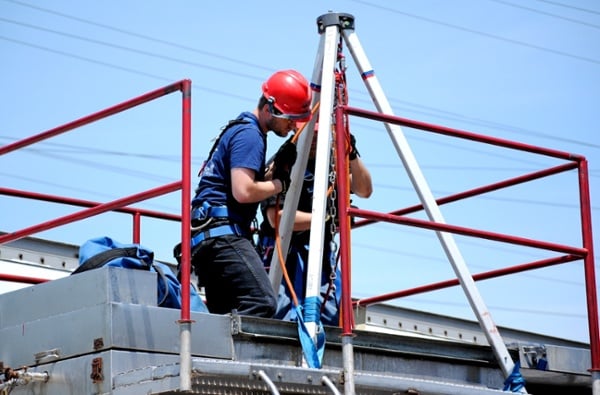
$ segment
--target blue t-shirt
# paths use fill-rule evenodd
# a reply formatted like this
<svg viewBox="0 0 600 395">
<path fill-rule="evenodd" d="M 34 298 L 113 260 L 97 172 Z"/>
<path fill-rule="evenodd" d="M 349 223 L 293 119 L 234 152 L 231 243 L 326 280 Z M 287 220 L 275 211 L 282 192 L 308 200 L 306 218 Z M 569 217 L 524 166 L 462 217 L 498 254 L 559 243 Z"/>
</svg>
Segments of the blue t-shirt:
<svg viewBox="0 0 600 395">
<path fill-rule="evenodd" d="M 248 230 L 252 221 L 255 217 L 259 203 L 240 203 L 235 200 L 232 193 L 231 168 L 246 168 L 255 171 L 255 180 L 264 181 L 264 174 L 266 150 L 266 134 L 261 131 L 258 125 L 258 120 L 255 115 L 249 112 L 243 112 L 235 119 L 247 121 L 233 125 L 226 129 L 220 137 L 219 141 L 212 155 L 208 160 L 201 175 L 194 199 L 192 201 L 192 206 L 200 206 L 204 201 L 213 206 L 226 206 L 231 220 L 240 225 L 243 229 Z"/>
</svg>

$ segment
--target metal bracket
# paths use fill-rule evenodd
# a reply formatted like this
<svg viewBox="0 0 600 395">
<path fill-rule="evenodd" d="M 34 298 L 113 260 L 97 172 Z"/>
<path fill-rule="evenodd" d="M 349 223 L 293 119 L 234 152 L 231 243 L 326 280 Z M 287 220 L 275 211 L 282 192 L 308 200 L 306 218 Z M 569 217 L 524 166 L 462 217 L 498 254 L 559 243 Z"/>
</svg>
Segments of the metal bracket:
<svg viewBox="0 0 600 395">
<path fill-rule="evenodd" d="M 92 372 L 90 375 L 91 380 L 92 378 L 93 383 L 96 383 L 100 382 L 104 380 L 103 369 L 103 359 L 100 357 L 92 359 Z"/>
<path fill-rule="evenodd" d="M 523 346 L 522 351 L 529 368 L 540 370 L 548 370 L 548 366 L 547 351 L 545 346 L 540 345 L 538 346 Z"/>
<path fill-rule="evenodd" d="M 50 361 L 59 359 L 60 355 L 60 349 L 57 348 L 44 351 L 34 354 L 34 358 L 36 363 L 37 364 Z"/>
<path fill-rule="evenodd" d="M 317 18 L 317 22 L 318 32 L 320 34 L 324 33 L 327 27 L 332 26 L 338 26 L 342 29 L 347 29 L 354 30 L 354 16 L 350 14 L 346 13 L 328 13 L 321 16 Z"/>
</svg>

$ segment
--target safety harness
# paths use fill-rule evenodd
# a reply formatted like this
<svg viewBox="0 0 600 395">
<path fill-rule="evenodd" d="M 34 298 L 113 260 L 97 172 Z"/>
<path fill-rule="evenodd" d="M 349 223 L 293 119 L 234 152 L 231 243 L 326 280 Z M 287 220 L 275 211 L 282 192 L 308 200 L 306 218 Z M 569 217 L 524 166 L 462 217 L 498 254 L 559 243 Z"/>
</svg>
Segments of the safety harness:
<svg viewBox="0 0 600 395">
<path fill-rule="evenodd" d="M 191 218 L 191 229 L 192 233 L 191 242 L 192 251 L 199 243 L 207 239 L 227 235 L 245 236 L 245 233 L 235 219 L 235 215 L 229 212 L 227 206 L 214 206 L 205 201 L 199 206 L 192 207 Z M 204 162 L 197 176 L 201 176 L 206 165 L 214 153 L 222 137 L 227 130 L 234 126 L 242 124 L 255 123 L 253 119 L 242 115 L 234 120 L 230 120 L 218 136 L 210 150 L 207 158 Z"/>
<path fill-rule="evenodd" d="M 226 206 L 212 206 L 207 202 L 203 202 L 201 206 L 193 208 L 191 213 L 192 231 L 191 245 L 192 249 L 204 240 L 211 238 L 227 235 L 232 235 L 243 236 L 244 232 L 238 224 L 232 221 Z"/>
</svg>

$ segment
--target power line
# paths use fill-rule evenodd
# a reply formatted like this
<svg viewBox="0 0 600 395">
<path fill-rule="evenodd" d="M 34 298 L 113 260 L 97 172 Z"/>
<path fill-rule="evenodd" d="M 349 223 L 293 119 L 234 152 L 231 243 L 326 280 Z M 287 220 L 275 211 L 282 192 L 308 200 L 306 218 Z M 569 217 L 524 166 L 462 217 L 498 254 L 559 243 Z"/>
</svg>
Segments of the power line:
<svg viewBox="0 0 600 395">
<path fill-rule="evenodd" d="M 28 148 L 23 149 L 44 156 L 82 165 L 96 169 L 101 169 L 121 175 L 127 175 L 138 178 L 149 179 L 154 179 L 158 181 L 165 182 L 169 180 L 169 177 L 158 176 L 154 173 L 134 171 L 130 168 L 126 168 L 115 166 L 110 166 L 103 162 L 97 162 L 80 159 L 76 160 L 68 156 L 58 154 L 66 152 L 59 150 L 51 150 L 47 148 L 42 149 Z M 496 197 L 482 196 L 481 199 L 493 200 L 504 202 L 511 202 L 541 206 L 569 208 L 577 208 L 580 206 L 573 204 L 567 204 L 537 200 L 506 198 L 508 197 Z M 160 155 L 146 154 L 130 154 L 117 151 L 103 150 L 98 150 L 91 148 L 87 148 L 86 156 L 92 153 L 102 155 L 110 155 L 124 157 L 135 157 L 147 159 L 157 159 L 172 162 L 179 161 L 179 158 L 161 158 Z M 374 184 L 379 189 L 402 190 L 413 190 L 409 188 L 396 185 L 380 184 Z M 453 168 L 457 171 L 472 171 L 481 169 L 474 167 L 465 167 Z M 437 195 L 447 195 L 452 192 L 439 190 L 433 191 Z M 420 166 L 423 170 L 431 167 L 425 166 Z M 367 163 L 369 168 L 377 167 L 377 165 L 373 166 Z M 598 210 L 600 207 L 592 207 L 592 210 Z M 391 166 L 392 168 L 399 167 L 402 165 Z M 443 170 L 451 170 L 444 166 Z M 66 151 L 70 154 L 74 151 Z M 499 167 L 498 171 L 508 169 L 500 169 Z"/>
<path fill-rule="evenodd" d="M 248 62 L 207 51 L 196 48 L 183 45 L 176 42 L 168 41 L 134 32 L 95 22 L 85 19 L 62 13 L 49 9 L 22 2 L 14 0 L 3 0 L 5 1 L 14 3 L 23 6 L 38 10 L 43 12 L 52 14 L 83 23 L 95 26 L 132 36 L 167 45 L 205 55 L 213 57 L 250 67 L 271 72 L 273 69 L 266 67 L 262 65 Z"/>
<path fill-rule="evenodd" d="M 411 112 L 435 117 L 441 119 L 468 123 L 474 125 L 488 127 L 498 130 L 502 130 L 512 134 L 527 135 L 578 145 L 588 148 L 600 149 L 600 144 L 596 144 L 588 141 L 583 141 L 551 135 L 533 130 L 514 126 L 496 121 L 491 121 L 454 112 L 437 109 L 433 107 L 413 103 L 393 98 L 389 98 L 390 103 L 408 103 L 409 105 L 430 110 L 428 111 L 421 111 L 413 109 L 407 109 Z M 358 102 L 367 102 L 367 99 L 359 99 Z M 396 104 L 394 109 L 403 108 Z M 357 91 L 350 89 L 351 93 Z"/>
<path fill-rule="evenodd" d="M 542 206 L 558 208 L 562 208 L 575 209 L 579 208 L 579 204 L 567 204 L 561 203 L 527 199 L 520 199 L 504 197 L 492 197 L 483 195 L 478 197 L 478 199 L 505 202 L 510 202 L 535 206 Z M 374 183 L 375 189 L 383 189 L 413 192 L 412 188 L 389 184 Z M 449 191 L 433 190 L 434 193 L 439 196 L 446 196 L 452 194 Z M 590 210 L 595 211 L 600 210 L 600 206 L 592 206 Z"/>
<path fill-rule="evenodd" d="M 50 141 L 43 141 L 38 143 L 40 147 L 58 147 L 53 149 L 44 148 L 44 151 L 56 153 L 78 154 L 91 155 L 102 155 L 122 157 L 127 157 L 149 159 L 174 163 L 179 163 L 181 160 L 181 155 L 177 154 L 167 155 L 168 154 L 153 153 L 149 154 L 145 153 L 136 153 L 129 151 L 106 150 L 95 147 L 74 145 L 49 142 Z M 0 135 L 0 139 L 4 139 L 13 142 L 19 140 L 11 136 L 6 136 Z M 191 159 L 198 161 L 204 160 L 205 159 L 196 157 Z M 24 150 L 37 150 L 29 148 L 24 148 Z"/>
<path fill-rule="evenodd" d="M 95 59 L 93 59 L 63 51 L 57 50 L 39 45 L 19 40 L 14 39 L 4 36 L 0 36 L 1 39 L 18 44 L 57 54 L 95 64 L 142 76 L 145 76 L 153 79 L 172 83 L 174 79 L 161 76 L 126 67 L 113 64 Z M 210 88 L 193 84 L 193 88 L 204 91 L 245 101 L 250 101 L 249 98 Z"/>
<path fill-rule="evenodd" d="M 58 31 L 39 27 L 23 23 L 0 18 L 2 20 L 6 22 L 20 24 L 24 26 L 54 33 L 99 44 L 113 47 L 150 56 L 154 56 L 178 62 L 190 63 L 179 59 L 168 57 L 117 45 Z M 67 53 L 62 51 L 57 51 L 49 48 L 4 37 L 0 37 L 7 40 L 64 55 L 110 67 L 114 67 L 121 70 L 130 72 L 168 81 L 167 78 L 140 72 L 140 71 L 113 65 L 108 63 Z M 99 26 L 109 29 L 144 38 L 149 40 L 167 43 L 167 44 L 177 46 L 177 44 L 155 39 L 148 36 L 138 34 L 102 24 L 98 24 L 90 21 L 60 13 L 40 7 L 30 6 L 33 8 L 56 14 L 64 17 Z M 562 139 L 555 137 L 551 137 L 555 139 L 577 144 L 581 144 L 590 147 L 590 143 L 567 139 Z M 208 67 L 212 69 L 226 73 L 234 73 L 230 71 L 227 71 L 197 63 L 191 63 L 192 64 L 199 67 Z M 544 137 L 550 137 L 544 134 L 530 131 L 529 133 Z M 12 0 L 6 0 L 20 5 L 31 6 L 24 3 Z M 258 79 L 253 76 L 245 74 L 238 74 L 244 77 Z M 458 117 L 464 117 L 464 115 L 447 112 L 447 113 L 456 115 Z M 435 111 L 442 112 L 442 111 L 429 107 L 426 107 Z M 591 146 L 598 148 L 600 145 L 592 145 Z M 223 94 L 223 92 L 215 91 L 215 93 Z M 495 124 L 505 127 L 509 125 Z M 186 49 L 192 50 L 193 48 L 187 47 Z M 231 61 L 235 60 L 231 58 L 227 59 Z M 475 119 L 477 121 L 487 121 Z M 206 90 L 208 88 L 201 88 Z"/>
<path fill-rule="evenodd" d="M 597 11 L 580 7 L 576 7 L 572 5 L 569 5 L 561 3 L 555 1 L 545 0 L 537 0 L 537 1 L 557 6 L 575 10 L 589 13 L 597 15 L 600 15 L 600 11 Z"/>
<path fill-rule="evenodd" d="M 146 36 L 116 28 L 112 28 L 108 26 L 86 21 L 80 18 L 73 17 L 72 19 L 81 21 L 114 30 L 125 34 L 129 34 L 157 42 L 204 54 L 218 57 L 224 60 L 235 62 L 240 64 L 251 65 L 251 64 L 245 62 L 241 62 L 231 58 L 223 57 L 213 54 L 212 54 L 189 47 L 185 47 L 180 45 L 162 40 L 157 40 Z M 41 49 L 60 54 L 64 56 L 70 56 L 77 59 L 102 65 L 103 66 L 117 68 L 119 70 L 146 76 L 157 79 L 162 79 L 166 81 L 170 81 L 172 80 L 162 77 L 156 76 L 133 69 L 125 68 L 88 58 L 81 57 L 61 51 L 57 51 L 32 44 L 25 44 Z M 160 57 L 160 55 L 152 54 L 148 52 L 122 47 L 108 43 L 103 43 L 103 45 L 108 45 L 118 49 L 127 50 L 150 56 L 155 56 Z M 246 98 L 207 88 L 200 88 L 198 85 L 193 87 L 197 89 L 201 89 L 214 92 L 216 94 L 240 98 L 246 100 Z M 41 9 L 41 8 L 33 6 L 13 0 L 4 0 L 19 4 L 29 6 L 29 7 Z M 179 62 L 176 58 L 164 57 L 164 59 L 172 61 Z M 265 67 L 254 65 L 265 70 L 272 70 Z M 200 63 L 191 65 L 199 67 L 203 67 Z M 110 170 L 122 172 L 117 168 L 115 168 Z M 55 150 L 54 153 L 63 153 L 59 150 Z M 250 74 L 244 78 L 253 78 Z M 115 151 L 115 155 L 120 155 L 119 151 Z M 17 40 L 8 39 L 9 41 L 18 42 Z M 58 15 L 66 15 L 54 12 L 52 12 Z M 102 43 L 99 41 L 94 39 L 98 43 Z M 463 116 L 459 114 L 454 114 L 458 116 Z M 50 29 L 41 29 L 45 31 Z M 223 71 L 224 73 L 228 73 L 227 71 Z M 442 112 L 440 109 L 436 111 Z M 589 142 L 585 145 L 589 146 Z M 187 64 L 191 64 L 189 61 Z M 136 176 L 136 174 L 131 175 Z"/>
<path fill-rule="evenodd" d="M 524 47 L 575 59 L 595 64 L 600 64 L 600 60 L 573 54 L 537 45 L 492 34 L 468 28 L 413 14 L 401 11 L 393 8 L 377 5 L 367 1 L 361 0 L 352 0 L 352 1 L 375 8 L 409 17 L 427 22 L 474 34 Z"/>
<path fill-rule="evenodd" d="M 39 46 L 34 44 L 25 43 L 17 40 L 8 39 L 4 37 L 0 36 L 0 38 L 26 45 L 29 45 L 39 49 L 48 50 L 48 51 L 58 53 L 66 56 L 70 56 L 78 59 L 100 64 L 111 67 L 112 66 L 118 69 L 124 70 L 129 72 L 138 73 L 143 75 L 147 75 L 168 81 L 168 79 L 161 77 L 140 72 L 136 70 L 125 68 L 121 66 L 117 66 L 104 62 L 99 62 L 92 59 L 70 54 L 62 51 L 57 51 L 44 47 Z M 119 153 L 115 151 L 108 151 L 113 155 L 133 155 L 129 153 Z M 386 188 L 390 188 L 394 189 L 395 187 L 380 185 L 380 187 Z M 216 91 L 215 93 L 225 94 L 224 92 Z M 539 204 L 542 202 L 529 202 L 535 204 Z M 582 145 L 586 143 L 581 142 Z M 205 87 L 200 89 L 206 89 Z M 99 150 L 98 153 L 102 153 Z"/>
<path fill-rule="evenodd" d="M 92 62 L 111 67 L 112 66 L 118 69 L 125 70 L 125 71 L 147 75 L 146 73 L 139 72 L 136 70 L 125 68 L 121 66 L 117 66 L 104 62 L 99 62 L 92 59 L 82 57 L 77 55 L 73 55 L 65 52 L 60 51 L 56 51 L 51 49 L 33 44 L 26 43 L 16 40 L 9 39 L 5 37 L 0 37 L 0 38 L 26 45 L 32 46 L 36 48 L 46 50 L 57 53 L 67 56 L 71 56 L 81 60 Z M 114 151 L 109 152 L 114 155 L 133 155 L 129 153 L 118 153 Z M 149 75 L 154 78 L 168 80 L 168 79 L 161 77 L 153 75 Z M 533 202 L 533 204 L 538 204 L 541 202 Z M 223 94 L 223 92 L 214 92 L 219 93 Z M 387 186 L 380 186 L 385 188 Z"/>
<path fill-rule="evenodd" d="M 503 0 L 490 0 L 498 3 L 513 7 L 522 9 L 536 13 L 567 21 L 597 29 L 600 29 L 600 25 L 593 24 L 574 19 L 568 18 L 564 16 L 542 11 L 534 8 L 522 6 L 523 5 L 516 4 Z"/>
<path fill-rule="evenodd" d="M 102 61 L 94 59 L 87 58 L 82 56 L 67 52 L 54 49 L 31 43 L 19 40 L 14 39 L 4 36 L 0 36 L 0 40 L 1 39 L 18 44 L 22 45 L 65 56 L 104 66 L 115 69 L 148 77 L 154 79 L 164 81 L 172 82 L 172 80 L 168 78 L 132 69 Z"/>
<path fill-rule="evenodd" d="M 59 184 L 50 182 L 45 179 L 39 179 L 24 176 L 21 174 L 18 175 L 0 172 L 0 175 L 5 177 L 18 179 L 20 181 L 25 181 L 33 183 L 37 186 L 41 185 L 45 185 L 62 189 L 63 190 L 68 190 L 76 192 L 83 193 L 89 196 L 93 196 L 95 200 L 101 197 L 111 200 L 119 198 L 119 196 L 110 195 L 97 190 L 92 190 L 74 187 L 70 185 Z M 166 212 L 173 209 L 172 207 L 167 207 L 163 205 L 159 205 L 151 202 L 144 202 L 146 207 L 151 207 Z M 4 197 L 2 194 L 0 197 Z"/>
<path fill-rule="evenodd" d="M 423 265 L 423 261 L 432 261 L 431 265 L 438 263 L 448 263 L 448 261 L 442 258 L 413 253 L 409 253 L 391 248 L 376 245 L 357 242 L 352 242 L 352 248 L 361 248 L 388 254 L 395 256 L 400 256 L 419 259 L 419 265 Z M 581 281 L 577 281 L 567 280 L 563 278 L 550 277 L 531 274 L 530 272 L 521 273 L 519 274 L 523 277 L 557 283 L 564 285 L 569 285 L 577 287 L 581 287 L 585 284 Z M 487 266 L 479 264 L 470 264 L 469 267 L 478 268 L 487 271 L 492 269 L 489 265 Z M 482 243 L 463 243 L 466 244 L 471 244 L 481 248 Z M 494 247 L 494 252 L 500 248 Z M 407 258 L 403 261 L 409 264 Z M 435 268 L 430 268 L 430 270 L 435 270 Z"/>
<path fill-rule="evenodd" d="M 455 120 L 510 131 L 517 133 L 526 134 L 584 146 L 588 148 L 600 148 L 600 144 L 593 144 L 588 141 L 584 142 L 562 137 L 552 136 L 543 133 L 516 127 L 506 124 L 484 120 L 457 113 L 445 111 L 431 107 L 391 98 L 390 102 L 401 102 L 434 111 L 434 114 L 422 112 L 443 119 Z M 0 18 L 0 20 L 28 27 L 98 44 L 172 61 L 234 75 L 255 80 L 261 80 L 258 76 L 235 72 L 208 65 L 175 58 L 122 46 L 55 30 L 40 27 L 16 21 Z M 100 27 L 147 40 L 181 48 L 179 44 L 136 33 L 65 14 L 44 8 L 31 5 L 14 0 L 4 0 L 70 19 Z M 184 49 L 225 59 L 229 61 L 259 68 L 259 66 L 227 57 L 222 57 L 216 54 L 195 49 L 191 47 L 183 46 Z M 0 37 L 27 45 L 69 56 L 66 52 L 58 51 L 28 43 L 7 38 Z M 204 87 L 202 90 L 248 101 L 249 99 Z M 91 62 L 95 62 L 109 67 L 108 63 L 73 55 L 71 56 Z M 113 67 L 126 71 L 137 73 L 136 71 L 113 65 Z M 140 75 L 152 76 L 140 71 Z M 167 78 L 154 76 L 162 80 L 168 80 Z M 438 115 L 445 112 L 447 116 Z"/>
<path fill-rule="evenodd" d="M 587 148 L 600 148 L 600 144 L 594 144 L 588 141 L 585 142 L 561 137 L 553 136 L 543 133 L 516 127 L 510 125 L 467 116 L 457 113 L 436 109 L 432 107 L 416 104 L 391 98 L 390 102 L 404 102 L 424 108 L 430 109 L 435 112 L 450 114 L 454 116 L 442 116 L 435 113 L 427 112 L 422 113 L 435 116 L 442 119 L 456 120 L 464 122 L 506 130 L 510 130 L 514 133 L 526 134 L 574 144 L 584 146 Z M 0 35 L 0 39 L 31 47 L 53 53 L 120 70 L 149 77 L 158 80 L 172 82 L 172 79 L 109 63 L 58 50 L 23 41 L 10 38 Z M 256 80 L 261 80 L 257 77 L 233 72 L 197 63 L 150 53 L 129 48 L 89 39 L 89 41 L 99 43 L 121 49 L 125 49 L 144 54 L 200 67 L 208 68 L 228 74 L 233 74 Z M 193 87 L 204 91 L 213 93 L 246 101 L 250 101 L 251 99 L 219 90 L 215 90 L 207 87 L 201 87 L 194 83 Z M 59 34 L 64 33 L 41 28 L 31 25 L 26 25 L 29 27 L 53 32 Z M 68 34 L 65 35 L 84 40 L 88 39 Z M 0 18 L 2 20 L 11 23 L 19 23 Z"/>
<path fill-rule="evenodd" d="M 63 36 L 71 38 L 117 49 L 165 60 L 188 65 L 232 75 L 234 75 L 250 79 L 261 81 L 263 80 L 253 75 L 224 69 L 217 67 L 200 63 L 193 62 L 164 55 L 141 50 L 134 48 L 115 44 L 99 40 L 56 30 L 33 25 L 0 17 L 0 21 L 14 24 Z"/>
</svg>

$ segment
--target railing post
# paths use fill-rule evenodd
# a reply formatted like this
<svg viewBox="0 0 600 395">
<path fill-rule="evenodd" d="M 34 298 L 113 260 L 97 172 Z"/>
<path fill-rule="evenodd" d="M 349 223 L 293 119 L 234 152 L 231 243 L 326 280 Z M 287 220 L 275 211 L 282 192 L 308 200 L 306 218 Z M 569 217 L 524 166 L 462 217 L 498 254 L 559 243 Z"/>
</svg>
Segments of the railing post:
<svg viewBox="0 0 600 395">
<path fill-rule="evenodd" d="M 135 243 L 139 244 L 141 240 L 141 215 L 139 211 L 136 211 L 133 215 L 133 233 L 132 237 L 133 243 Z"/>
<path fill-rule="evenodd" d="M 600 395 L 600 338 L 598 308 L 597 292 L 594 259 L 594 255 L 592 231 L 591 209 L 587 160 L 580 160 L 579 167 L 579 173 L 580 203 L 583 245 L 588 251 L 584 261 L 585 281 L 588 319 L 590 342 L 591 366 L 590 371 L 592 375 L 592 390 L 593 395 Z"/>
<path fill-rule="evenodd" d="M 182 96 L 182 178 L 181 201 L 181 265 L 180 270 L 182 289 L 181 317 L 179 321 L 180 329 L 180 342 L 181 346 L 180 355 L 180 391 L 191 391 L 191 332 L 190 305 L 190 290 L 191 240 L 190 227 L 191 185 L 191 80 L 183 80 L 181 84 Z"/>
</svg>

